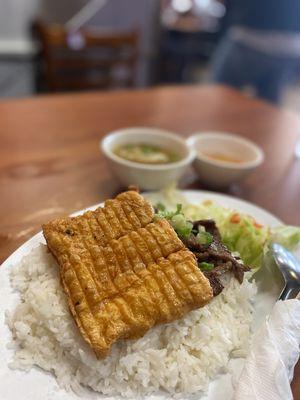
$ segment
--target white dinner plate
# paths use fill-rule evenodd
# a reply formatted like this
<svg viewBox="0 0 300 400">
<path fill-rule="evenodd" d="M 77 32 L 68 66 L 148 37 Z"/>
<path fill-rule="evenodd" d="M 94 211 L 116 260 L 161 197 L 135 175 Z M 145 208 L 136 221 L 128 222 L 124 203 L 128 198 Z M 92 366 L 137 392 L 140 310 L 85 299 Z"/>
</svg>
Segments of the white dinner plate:
<svg viewBox="0 0 300 400">
<path fill-rule="evenodd" d="M 0 400 L 70 400 L 79 399 L 77 395 L 59 388 L 54 377 L 38 368 L 34 368 L 27 372 L 16 370 L 11 370 L 8 366 L 13 354 L 12 350 L 7 348 L 7 344 L 11 341 L 11 333 L 5 322 L 5 310 L 14 308 L 20 299 L 18 293 L 14 292 L 10 286 L 9 279 L 9 271 L 12 266 L 19 262 L 21 258 L 41 243 L 45 243 L 44 239 L 40 231 L 13 253 L 2 265 L 0 269 L 0 313 L 1 317 L 0 322 Z M 268 212 L 250 203 L 228 196 L 211 192 L 201 191 L 186 191 L 182 192 L 190 203 L 198 203 L 208 199 L 214 200 L 223 205 L 251 215 L 260 223 L 273 227 L 282 224 L 280 220 Z M 276 300 L 280 288 L 273 286 L 272 291 L 269 287 L 266 291 L 262 290 L 257 298 L 258 304 L 262 304 L 255 313 L 256 325 L 259 325 L 261 318 L 264 318 Z M 200 399 L 223 399 L 225 387 L 228 383 L 223 376 L 211 386 L 208 396 L 203 397 Z M 97 398 L 106 399 L 112 399 L 112 397 L 102 396 L 91 391 L 83 399 L 93 399 Z M 164 399 L 170 396 L 163 394 L 147 397 L 153 399 Z M 98 205 L 87 208 L 92 210 L 98 207 Z M 222 392 L 218 391 L 218 383 L 220 388 L 222 385 Z M 87 210 L 82 210 L 75 214 L 80 214 Z M 192 396 L 193 399 L 199 399 L 199 396 Z"/>
</svg>

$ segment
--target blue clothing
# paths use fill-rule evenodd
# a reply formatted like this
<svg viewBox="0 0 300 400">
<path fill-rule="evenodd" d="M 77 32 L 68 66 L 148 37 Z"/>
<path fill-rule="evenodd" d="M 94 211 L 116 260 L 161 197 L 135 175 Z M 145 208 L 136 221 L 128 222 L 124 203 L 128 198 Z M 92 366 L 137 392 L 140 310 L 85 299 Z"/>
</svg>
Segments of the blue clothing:
<svg viewBox="0 0 300 400">
<path fill-rule="evenodd" d="M 226 33 L 219 44 L 215 53 L 212 66 L 212 79 L 216 82 L 230 85 L 236 88 L 242 88 L 248 85 L 254 88 L 258 96 L 275 103 L 279 102 L 284 88 L 300 70 L 300 61 L 297 37 L 300 33 L 300 0 L 228 0 L 226 14 L 223 28 Z M 235 33 L 239 29 L 244 29 L 244 40 L 238 40 L 234 32 L 235 27 Z M 268 34 L 272 34 L 273 40 L 269 42 Z M 245 41 L 245 32 L 248 32 L 248 39 Z M 252 39 L 249 40 L 249 32 Z"/>
<path fill-rule="evenodd" d="M 225 23 L 227 27 L 236 26 L 241 26 L 257 30 L 262 30 L 286 32 L 300 32 L 300 0 L 227 0 L 227 10 L 225 18 Z"/>
<path fill-rule="evenodd" d="M 271 102 L 275 103 L 279 102 L 283 91 L 286 85 L 293 79 L 295 74 L 300 71 L 300 59 L 296 58 L 280 57 L 264 54 L 232 39 L 227 33 L 219 45 L 214 57 L 212 68 L 212 77 L 213 81 L 223 84 L 227 84 L 239 89 L 249 85 L 255 89 L 256 95 Z"/>
</svg>

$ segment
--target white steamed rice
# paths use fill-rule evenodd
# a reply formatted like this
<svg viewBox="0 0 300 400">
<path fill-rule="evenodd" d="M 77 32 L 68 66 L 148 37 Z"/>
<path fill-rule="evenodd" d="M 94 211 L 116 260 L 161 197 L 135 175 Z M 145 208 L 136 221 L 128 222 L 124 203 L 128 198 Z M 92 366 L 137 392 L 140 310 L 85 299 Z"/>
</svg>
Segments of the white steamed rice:
<svg viewBox="0 0 300 400">
<path fill-rule="evenodd" d="M 217 374 L 226 370 L 229 359 L 235 355 L 242 357 L 246 356 L 251 337 L 250 329 L 253 311 L 252 300 L 256 293 L 256 285 L 245 279 L 241 286 L 233 277 L 223 292 L 203 308 L 191 312 L 179 321 L 153 328 L 143 338 L 132 341 L 122 341 L 114 345 L 109 356 L 103 360 L 97 360 L 82 338 L 70 314 L 65 296 L 60 284 L 56 262 L 48 252 L 46 246 L 42 245 L 36 248 L 17 265 L 11 269 L 11 285 L 20 292 L 21 301 L 15 310 L 7 312 L 7 322 L 13 334 L 15 351 L 11 367 L 28 370 L 35 365 L 54 373 L 60 386 L 78 392 L 83 385 L 105 394 L 114 395 L 118 394 L 128 397 L 150 393 L 163 389 L 171 393 L 194 393 L 207 388 L 208 384 Z"/>
</svg>

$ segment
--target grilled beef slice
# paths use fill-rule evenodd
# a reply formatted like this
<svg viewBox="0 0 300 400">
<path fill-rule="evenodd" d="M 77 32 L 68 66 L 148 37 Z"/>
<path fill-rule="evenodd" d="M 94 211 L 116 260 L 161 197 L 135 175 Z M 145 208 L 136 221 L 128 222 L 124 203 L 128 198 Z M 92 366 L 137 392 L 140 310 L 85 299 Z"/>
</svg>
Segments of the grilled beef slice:
<svg viewBox="0 0 300 400">
<path fill-rule="evenodd" d="M 234 257 L 230 251 L 221 242 L 221 236 L 214 220 L 208 219 L 206 220 L 200 220 L 193 222 L 193 230 L 198 231 L 199 226 L 203 226 L 206 232 L 210 233 L 213 238 L 212 244 L 208 245 L 199 244 L 195 235 L 191 235 L 187 240 L 183 240 L 184 243 L 195 255 L 199 264 L 203 262 L 209 263 L 214 265 L 214 269 L 207 271 L 202 271 L 209 280 L 212 287 L 214 296 L 218 295 L 224 288 L 221 282 L 222 281 L 221 276 L 231 271 L 235 277 L 241 284 L 243 281 L 244 272 L 249 270 L 250 268 L 242 264 L 239 257 Z"/>
</svg>

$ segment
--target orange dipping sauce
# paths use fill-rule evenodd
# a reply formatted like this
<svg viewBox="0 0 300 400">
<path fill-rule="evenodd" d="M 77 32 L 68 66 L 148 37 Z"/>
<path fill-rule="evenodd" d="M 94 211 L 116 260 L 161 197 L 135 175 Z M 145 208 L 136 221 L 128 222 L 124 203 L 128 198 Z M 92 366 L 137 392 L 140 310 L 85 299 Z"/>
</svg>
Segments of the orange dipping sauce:
<svg viewBox="0 0 300 400">
<path fill-rule="evenodd" d="M 200 152 L 207 157 L 212 159 L 213 160 L 231 163 L 242 163 L 245 161 L 243 160 L 230 155 L 219 152 L 202 152 L 204 151 Z"/>
</svg>

